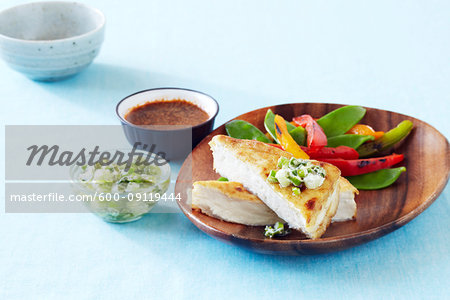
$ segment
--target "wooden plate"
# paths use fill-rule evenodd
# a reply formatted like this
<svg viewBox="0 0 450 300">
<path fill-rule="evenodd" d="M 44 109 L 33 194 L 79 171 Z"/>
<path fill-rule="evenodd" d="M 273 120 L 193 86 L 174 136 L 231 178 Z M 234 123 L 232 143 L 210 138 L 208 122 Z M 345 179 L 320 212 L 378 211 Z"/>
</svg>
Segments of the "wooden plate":
<svg viewBox="0 0 450 300">
<path fill-rule="evenodd" d="M 212 156 L 208 143 L 214 135 L 226 134 L 224 124 L 216 129 L 197 146 L 183 164 L 176 183 L 175 193 L 181 193 L 181 200 L 177 203 L 185 215 L 200 229 L 209 235 L 225 242 L 248 248 L 257 252 L 284 255 L 292 255 L 322 253 L 340 250 L 358 245 L 380 237 L 404 225 L 425 210 L 440 195 L 448 180 L 450 167 L 449 144 L 443 135 L 430 125 L 412 117 L 388 111 L 371 108 L 367 108 L 367 112 L 362 122 L 370 125 L 377 130 L 386 131 L 394 127 L 403 120 L 408 119 L 414 123 L 414 129 L 404 142 L 395 149 L 395 152 L 405 154 L 404 164 L 407 169 L 395 184 L 383 190 L 361 191 L 357 199 L 357 220 L 332 224 L 320 239 L 312 240 L 308 239 L 301 233 L 295 230 L 289 235 L 283 238 L 272 239 L 264 238 L 262 226 L 247 226 L 218 220 L 191 209 L 188 195 L 194 181 L 203 180 L 214 180 L 221 176 L 214 172 L 212 165 Z M 287 119 L 306 113 L 315 117 L 319 117 L 341 106 L 336 104 L 310 103 L 294 103 L 267 107 L 246 113 L 235 118 L 248 121 L 265 132 L 263 121 L 268 108 Z"/>
</svg>

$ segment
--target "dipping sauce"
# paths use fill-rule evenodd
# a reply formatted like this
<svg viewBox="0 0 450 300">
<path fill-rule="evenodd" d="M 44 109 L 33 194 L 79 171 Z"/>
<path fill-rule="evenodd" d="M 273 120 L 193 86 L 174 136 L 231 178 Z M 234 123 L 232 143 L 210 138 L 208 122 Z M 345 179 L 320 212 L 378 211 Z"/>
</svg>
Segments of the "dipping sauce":
<svg viewBox="0 0 450 300">
<path fill-rule="evenodd" d="M 165 101 L 160 100 L 144 104 L 133 108 L 125 115 L 125 119 L 129 122 L 136 125 L 177 125 L 194 126 L 203 123 L 209 119 L 209 115 L 204 111 L 193 103 L 180 99 Z"/>
</svg>

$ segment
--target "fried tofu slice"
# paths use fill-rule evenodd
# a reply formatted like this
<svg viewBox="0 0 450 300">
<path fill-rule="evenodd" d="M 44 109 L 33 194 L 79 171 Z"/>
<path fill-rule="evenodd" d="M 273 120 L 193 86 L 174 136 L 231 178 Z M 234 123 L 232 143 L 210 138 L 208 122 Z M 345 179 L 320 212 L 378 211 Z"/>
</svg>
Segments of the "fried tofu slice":
<svg viewBox="0 0 450 300">
<path fill-rule="evenodd" d="M 340 177 L 339 182 L 340 188 L 339 201 L 338 208 L 335 215 L 332 219 L 332 222 L 341 222 L 355 219 L 357 212 L 357 206 L 355 200 L 355 195 L 359 194 L 359 192 L 345 177 Z"/>
<path fill-rule="evenodd" d="M 193 184 L 192 197 L 192 209 L 198 209 L 210 216 L 230 222 L 248 225 L 257 226 L 272 224 L 284 221 L 280 218 L 266 205 L 257 197 L 244 188 L 242 184 L 235 182 L 207 181 L 198 181 Z"/>
<path fill-rule="evenodd" d="M 322 185 L 316 189 L 306 189 L 299 195 L 294 195 L 291 188 L 282 187 L 276 183 L 271 183 L 266 180 L 271 170 L 277 169 L 278 159 L 282 156 L 290 159 L 292 154 L 258 141 L 236 139 L 222 135 L 217 135 L 209 142 L 213 155 L 213 165 L 216 172 L 232 181 L 239 182 L 248 190 L 259 198 L 292 228 L 300 230 L 308 237 L 314 239 L 319 238 L 326 230 L 337 210 L 339 199 L 339 186 L 340 170 L 332 165 L 323 162 L 311 161 L 315 164 L 325 168 L 326 176 Z"/>
<path fill-rule="evenodd" d="M 286 222 L 280 218 L 266 205 L 257 197 L 245 189 L 243 185 L 237 182 L 207 181 L 198 181 L 193 183 L 192 198 L 192 208 L 200 210 L 205 214 L 225 221 L 252 226 L 269 225 L 279 222 Z M 332 222 L 341 222 L 354 219 L 356 215 L 356 203 L 354 199 L 358 191 L 345 178 L 341 177 L 339 181 L 340 190 L 338 207 L 335 216 L 332 218 Z"/>
</svg>

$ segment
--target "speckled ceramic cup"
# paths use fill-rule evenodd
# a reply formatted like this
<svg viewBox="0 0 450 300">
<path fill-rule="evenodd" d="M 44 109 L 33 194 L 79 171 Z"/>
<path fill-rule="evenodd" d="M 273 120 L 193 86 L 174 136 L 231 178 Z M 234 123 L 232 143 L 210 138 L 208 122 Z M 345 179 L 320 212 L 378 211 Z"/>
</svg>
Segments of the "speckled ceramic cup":
<svg viewBox="0 0 450 300">
<path fill-rule="evenodd" d="M 55 1 L 57 2 L 42 2 L 30 3 L 13 7 L 0 12 L 0 49 L 3 59 L 14 69 L 35 80 L 51 81 L 66 78 L 79 72 L 88 66 L 98 54 L 104 38 L 105 18 L 100 11 L 80 3 Z"/>
</svg>

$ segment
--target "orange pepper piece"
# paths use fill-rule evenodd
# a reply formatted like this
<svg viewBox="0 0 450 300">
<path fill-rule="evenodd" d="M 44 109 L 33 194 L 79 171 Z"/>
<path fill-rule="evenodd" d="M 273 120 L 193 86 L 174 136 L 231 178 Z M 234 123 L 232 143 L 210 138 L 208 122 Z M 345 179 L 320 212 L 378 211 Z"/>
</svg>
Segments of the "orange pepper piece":
<svg viewBox="0 0 450 300">
<path fill-rule="evenodd" d="M 309 159 L 309 156 L 301 148 L 295 141 L 289 133 L 284 119 L 280 115 L 276 115 L 274 120 L 275 122 L 275 131 L 277 139 L 284 150 L 294 155 L 295 158 L 302 159 Z"/>
<path fill-rule="evenodd" d="M 366 135 L 370 135 L 375 137 L 375 139 L 377 139 L 384 135 L 384 132 L 382 131 L 376 131 L 371 127 L 368 125 L 361 124 L 357 124 L 351 128 L 347 133 L 348 134 Z"/>
<path fill-rule="evenodd" d="M 274 141 L 271 135 L 269 135 L 271 134 L 267 132 L 266 134 L 265 132 L 265 136 L 272 142 Z"/>
</svg>

